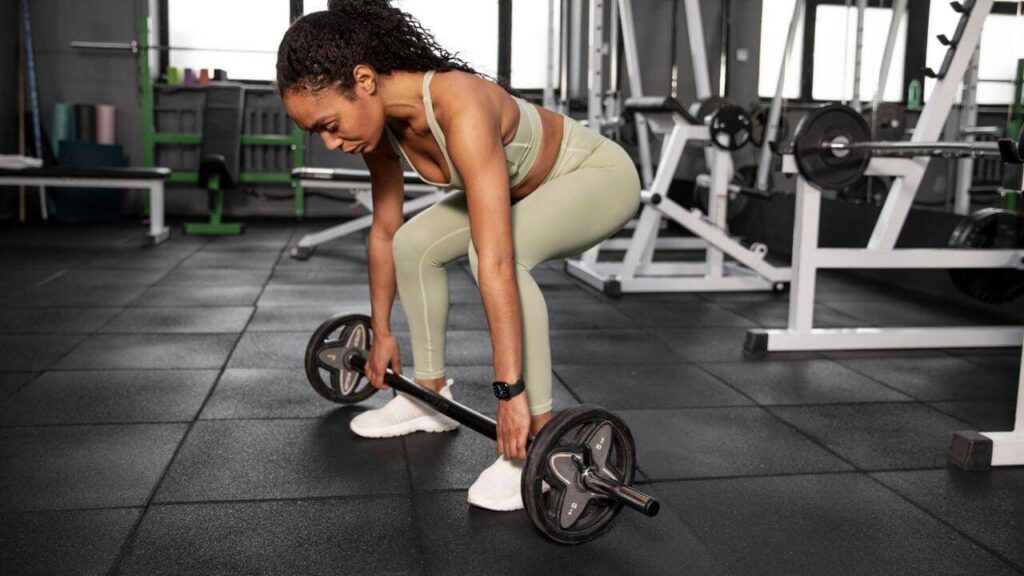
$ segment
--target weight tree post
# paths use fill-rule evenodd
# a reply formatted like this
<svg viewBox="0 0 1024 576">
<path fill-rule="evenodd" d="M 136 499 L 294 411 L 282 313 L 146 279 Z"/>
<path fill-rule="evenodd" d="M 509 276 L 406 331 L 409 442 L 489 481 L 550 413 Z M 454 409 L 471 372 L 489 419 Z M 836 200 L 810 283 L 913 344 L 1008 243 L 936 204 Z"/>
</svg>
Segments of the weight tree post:
<svg viewBox="0 0 1024 576">
<path fill-rule="evenodd" d="M 773 151 L 771 145 L 777 137 L 781 112 L 786 71 L 796 36 L 796 30 L 802 18 L 805 0 L 796 0 L 787 36 L 786 44 L 781 62 L 775 93 L 769 111 L 768 123 L 760 153 L 755 186 L 761 192 L 767 191 Z"/>
<path fill-rule="evenodd" d="M 895 0 L 893 4 L 893 11 L 890 23 L 884 52 L 875 93 L 871 104 L 872 116 L 873 120 L 883 98 L 899 28 L 901 21 L 907 10 L 907 0 Z"/>
<path fill-rule="evenodd" d="M 992 9 L 993 0 L 976 0 L 969 14 L 964 15 L 968 20 L 945 76 L 938 79 L 931 95 L 920 116 L 910 142 L 929 142 L 938 140 L 969 62 L 979 42 L 984 21 Z M 916 178 L 909 176 L 897 177 L 892 185 L 868 243 L 868 248 L 875 250 L 890 250 L 894 248 L 914 200 L 921 177 L 928 165 L 929 157 L 914 160 L 920 169 L 916 174 Z"/>
</svg>

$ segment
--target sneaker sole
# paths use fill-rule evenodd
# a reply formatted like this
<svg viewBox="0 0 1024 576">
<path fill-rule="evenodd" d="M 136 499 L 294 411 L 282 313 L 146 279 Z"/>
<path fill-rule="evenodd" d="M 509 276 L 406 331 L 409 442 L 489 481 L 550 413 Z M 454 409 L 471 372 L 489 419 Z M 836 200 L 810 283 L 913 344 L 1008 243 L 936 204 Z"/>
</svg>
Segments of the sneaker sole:
<svg viewBox="0 0 1024 576">
<path fill-rule="evenodd" d="M 382 428 L 368 429 L 357 426 L 350 425 L 350 429 L 356 434 L 362 437 L 371 438 L 387 438 L 401 436 L 417 432 L 423 432 L 434 433 L 451 431 L 458 427 L 458 423 L 448 426 L 440 426 L 434 423 L 428 426 L 420 426 L 418 423 L 424 418 L 430 417 L 419 417 L 419 418 Z"/>
</svg>

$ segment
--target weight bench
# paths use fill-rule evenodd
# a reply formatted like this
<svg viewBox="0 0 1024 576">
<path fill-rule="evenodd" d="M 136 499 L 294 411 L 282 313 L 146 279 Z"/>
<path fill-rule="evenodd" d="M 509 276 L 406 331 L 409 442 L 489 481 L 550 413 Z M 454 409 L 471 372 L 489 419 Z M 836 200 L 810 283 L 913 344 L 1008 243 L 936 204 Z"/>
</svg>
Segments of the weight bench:
<svg viewBox="0 0 1024 576">
<path fill-rule="evenodd" d="M 335 168 L 337 169 L 303 167 L 294 169 L 291 174 L 293 180 L 306 189 L 337 190 L 348 191 L 353 197 L 354 202 L 353 207 L 360 205 L 371 213 L 316 233 L 306 235 L 289 251 L 292 257 L 301 260 L 308 259 L 318 245 L 338 239 L 358 231 L 367 229 L 372 225 L 372 199 L 370 174 L 368 170 Z M 403 207 L 403 215 L 431 206 L 448 194 L 433 186 L 423 183 L 414 172 L 406 171 L 403 175 L 405 193 L 418 193 L 418 198 L 406 200 Z"/>
<path fill-rule="evenodd" d="M 92 168 L 55 166 L 49 167 L 14 169 L 0 169 L 0 186 L 22 186 L 135 189 L 143 189 L 149 191 L 150 207 L 148 236 L 154 245 L 162 242 L 168 238 L 169 232 L 164 220 L 164 184 L 171 174 L 171 170 L 167 168 L 116 168 L 102 167 Z"/>
<path fill-rule="evenodd" d="M 565 259 L 567 273 L 612 297 L 627 293 L 672 292 L 778 291 L 785 288 L 790 279 L 790 269 L 772 265 L 765 259 L 767 248 L 763 245 L 746 246 L 727 232 L 730 184 L 734 172 L 732 158 L 728 151 L 712 144 L 712 131 L 705 119 L 714 117 L 701 111 L 693 115 L 673 97 L 648 96 L 628 99 L 625 103 L 625 112 L 642 114 L 654 133 L 665 134 L 657 170 L 649 187 L 641 192 L 642 209 L 630 238 L 611 238 L 590 249 L 577 259 Z M 707 214 L 696 208 L 688 210 L 667 196 L 686 146 L 693 142 L 702 145 L 710 175 L 705 181 L 709 189 Z M 657 249 L 705 251 L 705 261 L 653 261 Z M 662 219 L 670 219 L 691 233 L 694 237 L 659 237 Z M 623 250 L 627 251 L 621 260 L 597 261 L 600 250 Z"/>
</svg>

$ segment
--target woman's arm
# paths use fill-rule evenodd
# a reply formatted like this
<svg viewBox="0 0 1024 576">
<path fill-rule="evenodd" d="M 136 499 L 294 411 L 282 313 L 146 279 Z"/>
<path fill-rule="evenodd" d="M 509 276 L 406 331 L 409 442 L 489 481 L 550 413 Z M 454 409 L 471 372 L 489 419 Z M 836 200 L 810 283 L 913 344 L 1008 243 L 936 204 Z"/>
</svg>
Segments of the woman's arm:
<svg viewBox="0 0 1024 576">
<path fill-rule="evenodd" d="M 457 110 L 453 105 L 444 130 L 449 154 L 465 185 L 472 239 L 478 256 L 478 271 L 479 285 L 491 336 L 495 378 L 510 383 L 515 382 L 522 374 L 522 329 L 512 232 L 510 190 L 506 164 L 500 132 L 501 116 L 500 105 L 479 86 L 477 78 L 464 89 L 460 86 Z"/>
<path fill-rule="evenodd" d="M 368 245 L 368 267 L 373 329 L 374 333 L 382 336 L 390 334 L 390 315 L 396 291 L 396 279 L 392 243 L 395 234 L 404 222 L 403 206 L 404 202 L 404 183 L 401 164 L 396 154 L 382 147 L 388 143 L 383 137 L 378 147 L 363 156 L 371 175 L 373 213 Z"/>
</svg>

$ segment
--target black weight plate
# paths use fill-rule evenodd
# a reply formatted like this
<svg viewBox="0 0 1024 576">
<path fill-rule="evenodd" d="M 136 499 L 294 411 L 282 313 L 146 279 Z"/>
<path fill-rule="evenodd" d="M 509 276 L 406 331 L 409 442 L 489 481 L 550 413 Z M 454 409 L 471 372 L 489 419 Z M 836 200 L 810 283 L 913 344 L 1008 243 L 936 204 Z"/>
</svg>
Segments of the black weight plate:
<svg viewBox="0 0 1024 576">
<path fill-rule="evenodd" d="M 873 140 L 880 141 L 897 141 L 902 140 L 906 132 L 906 117 L 905 110 L 902 104 L 889 102 L 879 104 L 878 108 L 873 112 L 871 121 L 872 135 Z"/>
<path fill-rule="evenodd" d="M 622 504 L 609 498 L 587 491 L 579 477 L 579 462 L 588 461 L 625 485 L 631 485 L 635 477 L 636 451 L 632 435 L 625 423 L 617 416 L 597 406 L 580 405 L 562 411 L 549 421 L 531 444 L 523 470 L 521 488 L 525 507 L 536 528 L 553 540 L 566 544 L 576 544 L 593 540 L 605 532 L 614 518 L 621 510 Z M 545 483 L 551 488 L 547 491 L 542 490 Z"/>
<path fill-rule="evenodd" d="M 741 192 L 728 192 L 727 221 L 731 221 L 743 214 L 748 206 L 749 197 Z M 756 177 L 757 165 L 747 165 L 736 170 L 731 182 L 743 188 L 750 189 L 754 188 Z M 709 192 L 708 188 L 701 186 L 697 188 L 697 201 L 700 208 L 706 215 L 709 211 L 708 200 Z M 769 182 L 769 191 L 772 186 Z"/>
<path fill-rule="evenodd" d="M 825 142 L 844 141 L 848 143 L 864 142 L 870 140 L 870 129 L 863 117 L 851 108 L 838 104 L 828 104 L 811 111 L 802 118 L 796 129 L 793 142 L 793 151 L 799 172 L 809 182 L 823 189 L 840 189 L 850 186 L 862 177 L 870 160 L 870 153 L 865 150 L 832 151 L 824 148 Z"/>
<path fill-rule="evenodd" d="M 754 146 L 759 147 L 763 146 L 768 129 L 770 108 L 762 105 L 758 102 L 753 102 L 749 108 L 748 113 L 751 119 L 751 142 Z M 788 135 L 788 124 L 784 114 L 780 114 L 779 123 L 775 141 L 780 142 L 784 141 Z"/>
<path fill-rule="evenodd" d="M 1024 247 L 1024 218 L 1012 211 L 996 208 L 986 208 L 973 213 L 960 222 L 953 232 L 949 242 L 950 248 L 975 249 L 1015 249 Z M 997 304 L 1009 302 L 1024 294 L 1024 271 L 1008 268 L 985 268 L 981 269 L 949 269 L 949 276 L 959 291 L 982 302 Z"/>
<path fill-rule="evenodd" d="M 361 374 L 343 369 L 332 379 L 332 370 L 328 368 L 320 354 L 331 348 L 354 347 L 362 349 L 367 357 L 372 341 L 371 320 L 369 316 L 358 314 L 341 314 L 330 318 L 322 323 L 312 335 L 307 345 L 304 361 L 307 378 L 316 392 L 326 399 L 343 404 L 352 404 L 364 401 L 378 391 Z"/>
<path fill-rule="evenodd" d="M 730 104 L 728 100 L 722 97 L 716 96 L 712 96 L 701 101 L 696 113 L 694 115 L 699 121 L 706 124 L 710 121 L 710 116 L 718 110 Z"/>
<path fill-rule="evenodd" d="M 729 151 L 738 150 L 750 142 L 752 127 L 750 117 L 743 108 L 730 104 L 720 108 L 713 113 L 708 123 L 709 134 L 711 142 L 718 148 Z"/>
</svg>

